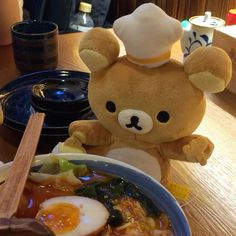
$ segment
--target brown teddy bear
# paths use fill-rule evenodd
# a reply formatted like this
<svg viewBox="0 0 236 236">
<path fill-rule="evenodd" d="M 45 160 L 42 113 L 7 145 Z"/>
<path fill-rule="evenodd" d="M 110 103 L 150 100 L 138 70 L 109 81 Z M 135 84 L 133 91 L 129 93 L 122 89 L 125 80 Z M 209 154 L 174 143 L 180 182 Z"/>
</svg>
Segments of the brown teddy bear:
<svg viewBox="0 0 236 236">
<path fill-rule="evenodd" d="M 191 162 L 195 162 L 205 165 L 213 150 L 213 143 L 207 138 L 200 135 L 192 134 L 200 123 L 205 112 L 205 101 L 204 92 L 218 92 L 224 90 L 230 80 L 232 67 L 229 57 L 223 50 L 215 47 L 200 48 L 190 55 L 183 65 L 170 59 L 171 46 L 183 35 L 180 23 L 176 20 L 170 17 L 156 5 L 150 3 L 142 5 L 131 14 L 116 20 L 113 27 L 116 34 L 124 43 L 127 55 L 119 57 L 119 45 L 115 36 L 108 29 L 95 28 L 86 33 L 81 41 L 79 50 L 80 56 L 91 72 L 88 90 L 89 103 L 98 120 L 84 120 L 74 121 L 69 128 L 69 138 L 58 147 L 60 152 L 86 151 L 92 153 L 106 156 L 126 162 L 143 170 L 167 186 L 170 179 L 170 159 Z"/>
</svg>

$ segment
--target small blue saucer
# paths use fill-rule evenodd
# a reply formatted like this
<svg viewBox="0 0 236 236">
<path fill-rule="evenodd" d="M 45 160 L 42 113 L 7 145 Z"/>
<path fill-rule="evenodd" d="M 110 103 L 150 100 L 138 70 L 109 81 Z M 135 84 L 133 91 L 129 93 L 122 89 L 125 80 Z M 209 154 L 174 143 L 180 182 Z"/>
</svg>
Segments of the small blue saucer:
<svg viewBox="0 0 236 236">
<path fill-rule="evenodd" d="M 16 131 L 23 132 L 26 126 L 28 120 L 31 114 L 37 111 L 32 104 L 32 89 L 34 85 L 39 84 L 47 83 L 52 80 L 55 83 L 61 84 L 66 82 L 74 84 L 84 90 L 83 96 L 86 101 L 87 99 L 87 89 L 89 77 L 89 74 L 87 73 L 76 71 L 54 70 L 50 71 L 42 71 L 29 74 L 22 76 L 11 82 L 5 86 L 0 90 L 0 100 L 2 107 L 4 115 L 4 126 Z M 71 120 L 58 119 L 57 115 L 48 117 L 46 113 L 46 117 L 42 132 L 42 136 L 68 136 L 68 127 Z M 88 104 L 82 113 L 78 113 L 78 116 L 73 116 L 73 120 L 86 119 L 96 119 L 90 108 Z M 65 94 L 62 94 L 62 99 L 65 99 Z M 61 97 L 57 97 L 58 102 Z"/>
</svg>

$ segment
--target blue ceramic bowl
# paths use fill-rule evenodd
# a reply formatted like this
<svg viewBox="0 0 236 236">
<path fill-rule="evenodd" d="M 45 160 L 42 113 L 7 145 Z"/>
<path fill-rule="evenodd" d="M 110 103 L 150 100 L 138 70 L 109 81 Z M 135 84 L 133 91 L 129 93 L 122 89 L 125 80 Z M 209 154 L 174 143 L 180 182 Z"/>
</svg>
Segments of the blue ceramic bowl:
<svg viewBox="0 0 236 236">
<path fill-rule="evenodd" d="M 68 137 L 68 126 L 71 121 L 80 119 L 87 120 L 96 119 L 88 104 L 87 93 L 87 88 L 90 74 L 78 71 L 58 70 L 50 70 L 48 71 L 41 71 L 24 75 L 12 81 L 0 89 L 0 104 L 2 107 L 4 115 L 4 126 L 18 132 L 23 132 L 30 116 L 37 111 L 45 112 L 48 115 L 45 120 L 41 136 L 57 136 L 55 137 L 63 136 Z M 35 95 L 35 100 L 38 100 L 32 104 L 33 90 L 33 85 L 42 84 L 42 91 L 38 89 L 38 92 L 42 92 L 42 97 Z"/>
<path fill-rule="evenodd" d="M 138 169 L 127 164 L 113 159 L 99 156 L 95 155 L 85 154 L 73 154 L 65 153 L 56 155 L 64 159 L 70 160 L 75 163 L 85 163 L 91 168 L 108 173 L 109 174 L 124 178 L 126 180 L 134 184 L 153 201 L 155 205 L 169 216 L 174 232 L 174 236 L 191 236 L 190 228 L 188 222 L 184 213 L 177 201 L 161 184 L 154 179 Z M 42 155 L 36 156 L 36 162 L 32 165 L 36 166 L 41 164 L 46 161 L 50 158 L 50 154 L 46 155 Z M 1 167 L 0 172 L 1 174 Z"/>
<path fill-rule="evenodd" d="M 46 113 L 47 122 L 52 125 L 57 119 L 57 124 L 62 125 L 64 124 L 69 125 L 73 121 L 78 119 L 78 117 L 81 117 L 89 111 L 90 111 L 90 108 L 87 96 L 87 84 L 82 81 L 77 80 L 73 79 L 62 80 L 54 79 L 45 79 L 37 84 L 33 85 L 32 90 L 31 100 L 31 104 L 36 111 Z"/>
<path fill-rule="evenodd" d="M 53 79 L 49 79 L 43 80 L 36 84 L 32 88 L 32 93 L 31 100 L 32 98 L 32 103 L 39 107 L 53 111 L 69 112 L 71 112 L 89 107 L 87 95 L 87 84 L 82 81 L 71 79 L 63 80 Z"/>
</svg>

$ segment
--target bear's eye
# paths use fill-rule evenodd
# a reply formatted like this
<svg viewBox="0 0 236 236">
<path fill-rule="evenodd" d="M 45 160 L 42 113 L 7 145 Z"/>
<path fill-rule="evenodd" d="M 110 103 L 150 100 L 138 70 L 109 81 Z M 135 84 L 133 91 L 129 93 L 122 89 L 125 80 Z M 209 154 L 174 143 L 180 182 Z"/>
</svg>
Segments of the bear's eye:
<svg viewBox="0 0 236 236">
<path fill-rule="evenodd" d="M 162 123 L 167 123 L 170 117 L 168 112 L 164 111 L 160 111 L 157 115 L 157 120 Z"/>
<path fill-rule="evenodd" d="M 116 106 L 112 101 L 108 101 L 106 104 L 106 109 L 110 112 L 114 113 L 116 110 Z"/>
</svg>

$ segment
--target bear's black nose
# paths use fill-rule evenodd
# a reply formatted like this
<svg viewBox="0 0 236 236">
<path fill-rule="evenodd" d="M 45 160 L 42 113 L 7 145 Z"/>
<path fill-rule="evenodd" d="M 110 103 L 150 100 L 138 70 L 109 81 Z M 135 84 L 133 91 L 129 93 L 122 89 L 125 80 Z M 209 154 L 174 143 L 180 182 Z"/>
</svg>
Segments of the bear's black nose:
<svg viewBox="0 0 236 236">
<path fill-rule="evenodd" d="M 127 129 L 128 128 L 132 128 L 133 127 L 137 129 L 138 130 L 142 130 L 142 127 L 138 126 L 139 118 L 136 116 L 132 116 L 130 119 L 131 124 L 130 122 L 130 124 L 126 124 Z"/>
<path fill-rule="evenodd" d="M 138 124 L 139 120 L 140 119 L 136 116 L 132 116 L 131 119 L 130 119 L 132 124 Z"/>
</svg>

